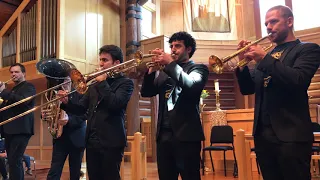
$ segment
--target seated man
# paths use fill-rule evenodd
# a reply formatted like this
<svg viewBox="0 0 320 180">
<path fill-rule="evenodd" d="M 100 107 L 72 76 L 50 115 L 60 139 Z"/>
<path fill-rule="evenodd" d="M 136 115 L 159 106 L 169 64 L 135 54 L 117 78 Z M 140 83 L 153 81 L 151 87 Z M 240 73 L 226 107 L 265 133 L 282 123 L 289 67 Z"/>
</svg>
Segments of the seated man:
<svg viewBox="0 0 320 180">
<path fill-rule="evenodd" d="M 5 148 L 5 140 L 4 138 L 0 138 L 0 172 L 4 180 L 7 178 L 8 180 L 8 175 L 6 167 L 6 162 L 7 154 Z M 26 169 L 27 167 L 26 174 L 31 175 L 32 175 L 32 172 L 30 164 L 30 156 L 26 154 L 23 155 L 23 160 L 25 163 Z"/>
<path fill-rule="evenodd" d="M 6 159 L 7 155 L 5 149 L 4 143 L 4 139 L 2 138 L 0 138 L 0 172 L 3 178 L 3 180 L 8 180 L 9 178 L 8 179 L 8 174 L 6 168 Z"/>
<path fill-rule="evenodd" d="M 30 164 L 30 156 L 26 154 L 23 155 L 23 160 L 25 163 L 26 169 L 27 167 L 26 174 L 31 175 L 32 175 L 32 172 Z"/>
</svg>

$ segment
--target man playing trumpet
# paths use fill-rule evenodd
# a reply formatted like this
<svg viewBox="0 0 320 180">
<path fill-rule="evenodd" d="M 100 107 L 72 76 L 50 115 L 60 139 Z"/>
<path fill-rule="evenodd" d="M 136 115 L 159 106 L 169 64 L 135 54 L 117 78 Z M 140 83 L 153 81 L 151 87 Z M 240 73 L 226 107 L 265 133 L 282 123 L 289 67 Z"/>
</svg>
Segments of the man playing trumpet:
<svg viewBox="0 0 320 180">
<path fill-rule="evenodd" d="M 244 58 L 257 62 L 255 67 L 251 72 L 247 66 L 236 70 L 240 90 L 243 95 L 255 94 L 255 111 L 253 133 L 256 153 L 259 164 L 261 168 L 263 179 L 268 180 L 311 180 L 310 165 L 313 139 L 312 125 L 309 111 L 308 96 L 307 91 L 312 78 L 319 67 L 320 61 L 320 46 L 314 43 L 304 43 L 295 37 L 293 29 L 294 25 L 294 18 L 291 9 L 285 6 L 274 6 L 266 12 L 265 23 L 268 33 L 272 33 L 269 38 L 277 46 L 269 53 L 266 52 L 258 45 L 251 46 L 246 52 L 239 54 L 239 60 Z M 244 41 L 239 42 L 239 50 L 250 42 Z"/>
<path fill-rule="evenodd" d="M 159 109 L 157 131 L 157 161 L 159 177 L 160 180 L 169 180 L 178 179 L 179 173 L 183 180 L 200 180 L 200 161 L 201 141 L 205 139 L 200 119 L 199 108 L 200 95 L 207 81 L 209 72 L 207 66 L 200 64 L 196 64 L 190 59 L 193 55 L 196 49 L 196 41 L 191 35 L 185 32 L 177 32 L 172 35 L 169 40 L 171 50 L 171 54 L 166 53 L 161 49 L 156 49 L 151 52 L 156 56 L 153 56 L 153 65 L 162 65 L 166 67 L 156 76 L 153 66 L 150 66 L 149 71 L 145 74 L 141 90 L 141 97 L 151 97 L 159 94 Z"/>
<path fill-rule="evenodd" d="M 30 113 L 11 122 L 3 125 L 1 134 L 2 134 L 6 141 L 5 145 L 7 153 L 9 168 L 10 179 L 19 180 L 24 180 L 24 171 L 22 163 L 22 158 L 30 138 L 34 133 L 34 113 Z M 11 90 L 6 89 L 5 84 L 1 82 L 0 95 L 5 101 L 0 107 L 12 104 L 25 98 L 32 96 L 36 94 L 36 90 L 33 84 L 26 81 L 26 70 L 24 66 L 19 63 L 11 65 L 9 69 L 14 86 Z M 4 111 L 0 112 L 0 116 L 2 119 L 2 121 L 8 119 L 24 112 L 34 107 L 35 100 L 33 99 Z"/>
</svg>

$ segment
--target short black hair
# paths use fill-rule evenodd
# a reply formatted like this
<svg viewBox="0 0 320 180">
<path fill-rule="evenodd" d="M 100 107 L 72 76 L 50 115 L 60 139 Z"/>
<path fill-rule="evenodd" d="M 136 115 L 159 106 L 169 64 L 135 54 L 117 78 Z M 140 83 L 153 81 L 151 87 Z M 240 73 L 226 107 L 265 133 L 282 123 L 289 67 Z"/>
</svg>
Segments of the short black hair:
<svg viewBox="0 0 320 180">
<path fill-rule="evenodd" d="M 196 49 L 196 42 L 194 38 L 188 33 L 184 31 L 180 31 L 175 33 L 170 37 L 169 41 L 170 45 L 173 41 L 179 41 L 183 40 L 184 42 L 184 44 L 186 48 L 191 47 L 191 52 L 189 53 L 189 57 L 190 59 L 193 55 Z"/>
<path fill-rule="evenodd" d="M 99 50 L 99 55 L 101 55 L 103 53 L 107 53 L 111 55 L 113 61 L 118 60 L 121 62 L 119 63 L 123 63 L 123 51 L 118 46 L 114 45 L 106 45 L 102 46 Z"/>
<path fill-rule="evenodd" d="M 275 6 L 269 9 L 267 12 L 271 11 L 276 10 L 280 11 L 283 18 L 287 18 L 292 17 L 292 18 L 294 17 L 293 14 L 292 10 L 287 6 L 282 5 L 279 5 Z"/>
<path fill-rule="evenodd" d="M 9 69 L 9 71 L 10 71 L 12 67 L 17 66 L 19 66 L 21 70 L 22 73 L 26 73 L 26 70 L 24 65 L 20 63 L 15 63 L 11 65 Z"/>
</svg>

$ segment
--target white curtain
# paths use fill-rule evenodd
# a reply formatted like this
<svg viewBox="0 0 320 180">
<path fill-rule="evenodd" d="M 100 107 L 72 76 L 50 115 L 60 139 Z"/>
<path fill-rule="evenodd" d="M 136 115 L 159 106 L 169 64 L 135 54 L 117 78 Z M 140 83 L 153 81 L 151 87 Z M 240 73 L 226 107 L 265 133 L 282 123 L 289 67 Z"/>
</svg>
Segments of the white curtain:
<svg viewBox="0 0 320 180">
<path fill-rule="evenodd" d="M 184 10 L 184 18 L 185 30 L 193 35 L 196 39 L 213 40 L 236 40 L 237 36 L 236 31 L 236 25 L 235 0 L 183 0 Z"/>
</svg>

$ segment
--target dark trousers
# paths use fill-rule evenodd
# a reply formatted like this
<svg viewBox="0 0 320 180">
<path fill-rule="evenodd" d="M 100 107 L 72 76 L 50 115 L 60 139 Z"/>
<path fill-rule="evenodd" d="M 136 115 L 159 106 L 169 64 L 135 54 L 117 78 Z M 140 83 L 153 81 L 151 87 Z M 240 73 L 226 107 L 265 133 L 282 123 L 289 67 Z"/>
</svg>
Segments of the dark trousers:
<svg viewBox="0 0 320 180">
<path fill-rule="evenodd" d="M 120 167 L 124 152 L 124 148 L 123 147 L 105 148 L 100 148 L 92 147 L 88 146 L 86 149 L 86 155 L 87 165 L 88 175 L 90 180 L 120 180 Z"/>
<path fill-rule="evenodd" d="M 57 139 L 53 141 L 53 147 L 52 156 L 51 167 L 47 176 L 47 180 L 60 180 L 60 179 L 65 161 L 68 155 L 69 164 L 70 180 L 79 180 L 80 176 L 81 165 L 84 152 L 84 148 L 75 147 L 70 141 Z"/>
<path fill-rule="evenodd" d="M 18 135 L 5 135 L 5 145 L 7 152 L 7 156 L 9 167 L 9 169 L 10 179 L 15 180 L 23 180 L 24 178 L 24 171 L 22 162 L 23 156 L 24 153 L 28 143 L 31 136 L 29 135 L 24 135 L 20 134 Z"/>
<path fill-rule="evenodd" d="M 260 133 L 254 137 L 255 149 L 257 158 L 261 169 L 262 175 L 264 180 L 311 180 L 310 168 L 310 164 L 312 151 L 312 142 L 283 142 L 279 140 L 275 135 L 271 127 L 265 127 L 261 130 L 259 130 Z"/>
<path fill-rule="evenodd" d="M 157 162 L 159 178 L 161 180 L 178 180 L 179 173 L 183 180 L 201 180 L 200 173 L 200 161 L 201 141 L 197 142 L 184 142 L 178 141 L 173 138 L 170 138 L 165 140 L 160 139 L 157 143 Z"/>
<path fill-rule="evenodd" d="M 4 157 L 3 159 L 1 156 L 0 161 L 0 172 L 3 178 L 7 178 L 7 177 L 6 162 L 4 161 L 6 161 Z"/>
</svg>

